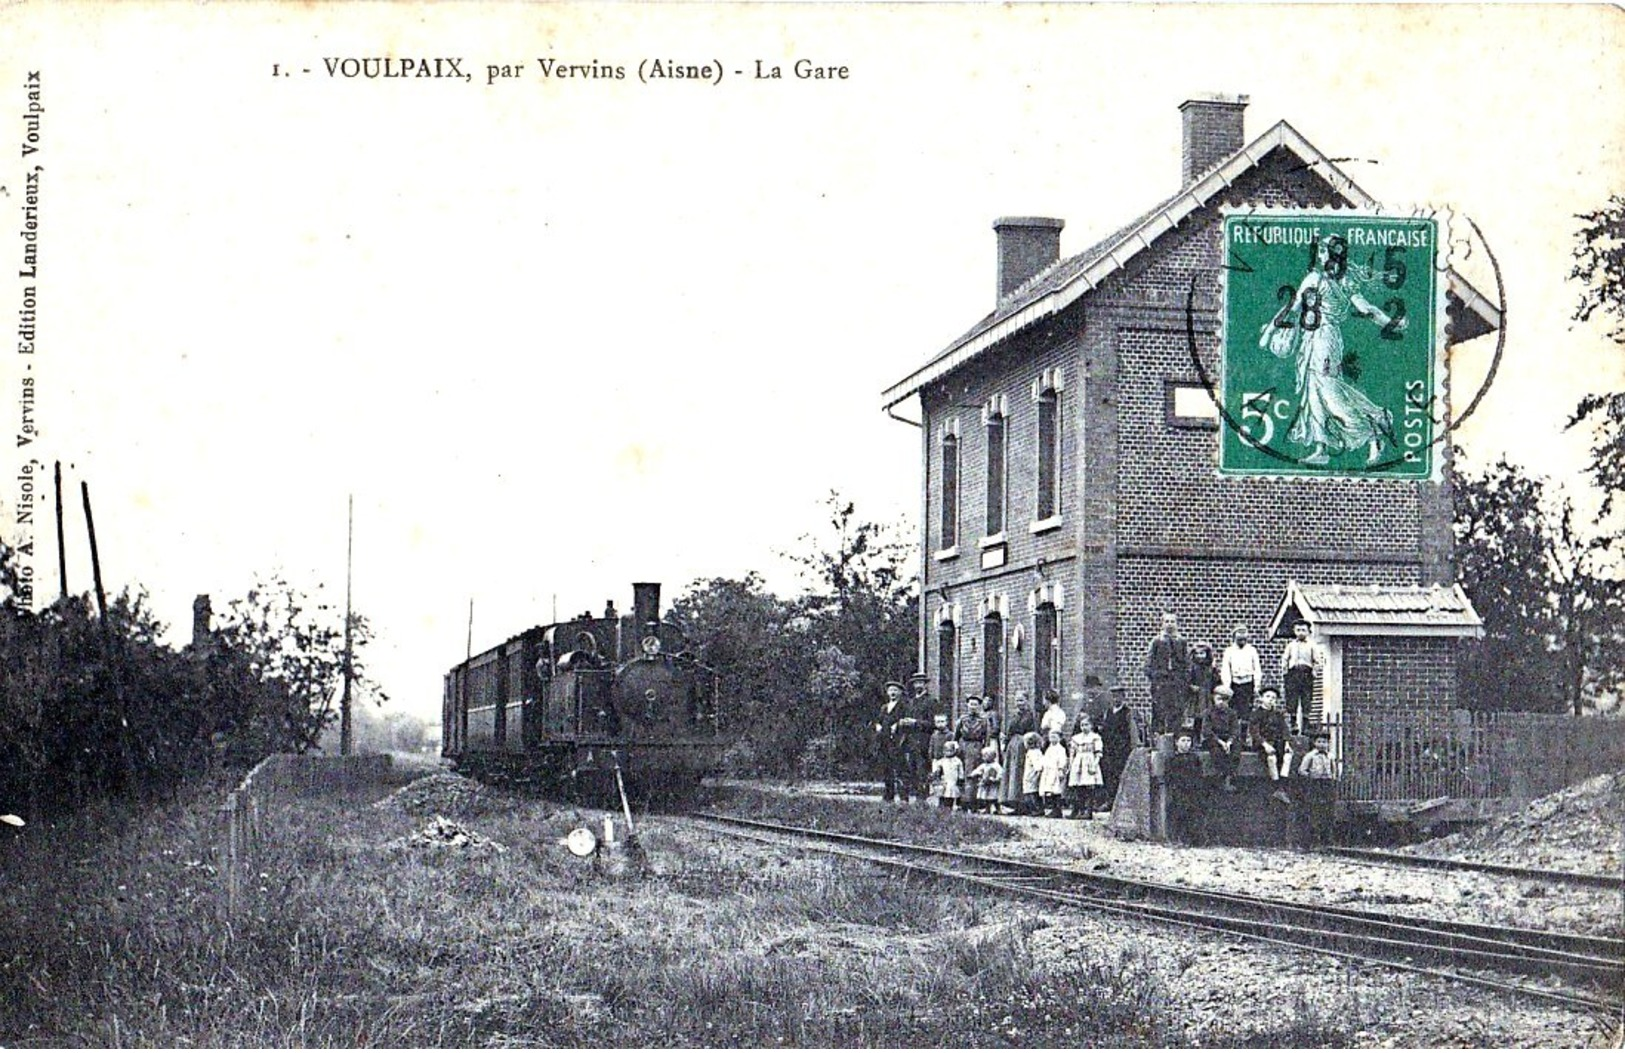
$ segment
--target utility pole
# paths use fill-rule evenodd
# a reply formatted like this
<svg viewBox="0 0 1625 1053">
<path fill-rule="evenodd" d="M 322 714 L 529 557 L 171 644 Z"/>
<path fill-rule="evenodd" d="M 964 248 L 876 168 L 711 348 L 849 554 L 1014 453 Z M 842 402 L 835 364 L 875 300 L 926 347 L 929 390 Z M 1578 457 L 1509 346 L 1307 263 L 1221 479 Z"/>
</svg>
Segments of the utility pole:
<svg viewBox="0 0 1625 1053">
<path fill-rule="evenodd" d="M 66 600 L 68 593 L 65 547 L 61 461 L 54 461 L 56 533 L 58 545 L 59 565 L 60 599 Z"/>
<path fill-rule="evenodd" d="M 469 604 L 469 610 L 467 628 L 467 633 L 465 663 L 472 658 L 472 636 L 474 605 L 474 600 L 471 596 Z"/>
<path fill-rule="evenodd" d="M 352 620 L 353 534 L 353 493 L 348 498 L 346 584 L 345 627 L 344 638 L 343 687 L 341 699 L 341 755 L 350 755 L 353 749 L 352 732 L 352 685 L 353 679 Z"/>
<path fill-rule="evenodd" d="M 134 790 L 134 766 L 122 679 L 118 664 L 115 658 L 102 576 L 99 561 L 99 554 L 87 481 L 81 481 L 82 498 L 92 562 L 94 590 L 97 602 L 104 659 L 113 681 L 120 747 L 127 790 Z"/>
</svg>

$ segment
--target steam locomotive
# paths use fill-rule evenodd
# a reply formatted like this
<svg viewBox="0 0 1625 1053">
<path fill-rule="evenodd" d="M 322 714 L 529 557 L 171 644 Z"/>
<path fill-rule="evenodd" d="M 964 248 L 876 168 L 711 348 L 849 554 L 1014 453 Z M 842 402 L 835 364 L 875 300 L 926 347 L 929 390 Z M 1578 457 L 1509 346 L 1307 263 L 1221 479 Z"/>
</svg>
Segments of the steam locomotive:
<svg viewBox="0 0 1625 1053">
<path fill-rule="evenodd" d="M 565 621 L 533 627 L 453 667 L 444 677 L 442 754 L 463 772 L 541 783 L 545 788 L 580 796 L 614 795 L 617 777 L 630 796 L 642 798 L 684 796 L 696 789 L 702 776 L 717 767 L 728 741 L 718 727 L 718 675 L 688 652 L 682 629 L 660 619 L 660 584 L 634 583 L 633 613 L 619 616 L 610 602 L 601 618 L 587 613 Z"/>
</svg>

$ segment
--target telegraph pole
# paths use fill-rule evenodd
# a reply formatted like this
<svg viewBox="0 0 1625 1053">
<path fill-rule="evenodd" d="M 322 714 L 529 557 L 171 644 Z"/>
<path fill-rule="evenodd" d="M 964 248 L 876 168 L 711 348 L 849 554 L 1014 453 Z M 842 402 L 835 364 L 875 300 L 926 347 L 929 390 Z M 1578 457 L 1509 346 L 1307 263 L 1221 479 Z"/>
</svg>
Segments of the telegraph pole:
<svg viewBox="0 0 1625 1053">
<path fill-rule="evenodd" d="M 341 700 L 341 755 L 349 755 L 352 751 L 352 683 L 353 679 L 352 620 L 353 536 L 353 493 L 348 498 L 345 622 L 343 670 L 343 686 Z"/>
<path fill-rule="evenodd" d="M 56 531 L 58 546 L 59 565 L 60 599 L 66 600 L 68 593 L 66 562 L 62 488 L 62 478 L 61 461 L 54 461 Z"/>
<path fill-rule="evenodd" d="M 121 670 L 115 656 L 99 559 L 99 554 L 87 481 L 81 480 L 82 498 L 92 562 L 93 580 L 98 609 L 104 659 L 113 682 L 120 748 L 127 789 L 134 790 L 134 766 Z"/>
</svg>

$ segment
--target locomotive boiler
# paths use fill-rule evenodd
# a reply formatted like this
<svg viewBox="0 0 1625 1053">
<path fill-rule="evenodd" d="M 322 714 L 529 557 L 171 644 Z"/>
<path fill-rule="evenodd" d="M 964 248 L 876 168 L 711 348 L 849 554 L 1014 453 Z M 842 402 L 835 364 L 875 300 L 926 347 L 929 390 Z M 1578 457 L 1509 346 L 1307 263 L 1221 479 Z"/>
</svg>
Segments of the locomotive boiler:
<svg viewBox="0 0 1625 1053">
<path fill-rule="evenodd" d="M 444 677 L 442 754 L 460 770 L 479 775 L 500 775 L 582 795 L 613 794 L 617 769 L 629 793 L 639 797 L 682 796 L 696 788 L 702 776 L 717 767 L 727 743 L 718 723 L 718 676 L 689 652 L 681 628 L 660 619 L 660 584 L 634 583 L 633 612 L 621 616 L 610 603 L 601 618 L 587 613 L 569 620 L 533 627 L 453 667 Z"/>
</svg>

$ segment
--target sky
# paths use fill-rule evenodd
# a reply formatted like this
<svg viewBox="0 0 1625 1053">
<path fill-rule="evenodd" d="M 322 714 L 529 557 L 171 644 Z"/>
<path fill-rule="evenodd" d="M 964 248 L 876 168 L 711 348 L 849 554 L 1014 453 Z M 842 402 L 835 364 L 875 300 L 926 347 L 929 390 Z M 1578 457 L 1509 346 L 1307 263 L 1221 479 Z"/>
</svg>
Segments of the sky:
<svg viewBox="0 0 1625 1053">
<path fill-rule="evenodd" d="M 1602 206 L 1625 172 L 1621 63 L 1625 16 L 1608 7 L 1245 7 L 894 5 L 18 5 L 0 8 L 0 252 L 0 301 L 9 320 L 32 285 L 39 315 L 33 355 L 0 355 L 0 383 L 16 427 L 23 376 L 32 376 L 37 441 L 9 452 L 0 505 L 13 542 L 22 462 L 65 462 L 70 589 L 89 588 L 89 556 L 73 490 L 88 481 L 108 590 L 140 584 L 178 641 L 189 631 L 192 597 L 209 592 L 218 608 L 270 572 L 343 603 L 347 497 L 355 497 L 354 598 L 378 634 L 369 662 L 395 708 L 436 717 L 442 672 L 463 658 L 471 599 L 476 651 L 561 613 L 629 603 L 632 580 L 664 581 L 668 600 L 696 578 L 761 572 L 776 589 L 797 587 L 784 553 L 824 523 L 823 498 L 837 489 L 868 519 L 917 523 L 920 432 L 881 413 L 880 394 L 993 307 L 995 216 L 1064 217 L 1063 254 L 1078 252 L 1178 188 L 1181 101 L 1209 92 L 1247 94 L 1249 138 L 1285 118 L 1384 203 L 1446 205 L 1479 226 L 1482 242 L 1457 223 L 1457 268 L 1493 299 L 1492 253 L 1502 270 L 1508 327 L 1495 383 L 1460 436 L 1474 464 L 1504 454 L 1541 473 L 1576 478 L 1586 444 L 1561 426 L 1582 394 L 1625 385 L 1625 360 L 1600 326 L 1571 324 L 1578 288 L 1567 280 L 1577 213 Z M 351 79 L 328 74 L 329 58 L 457 58 L 464 78 Z M 17 278 L 26 170 L 39 163 L 39 277 Z M 1452 365 L 1456 393 L 1476 388 L 1495 346 L 1493 337 L 1459 347 Z M 652 61 L 721 67 L 721 81 L 639 79 Z M 29 70 L 41 73 L 39 152 L 22 157 Z M 35 520 L 41 600 L 55 595 L 49 516 Z M 625 77 L 543 77 L 546 60 L 625 68 Z M 796 59 L 848 75 L 798 80 Z"/>
</svg>

